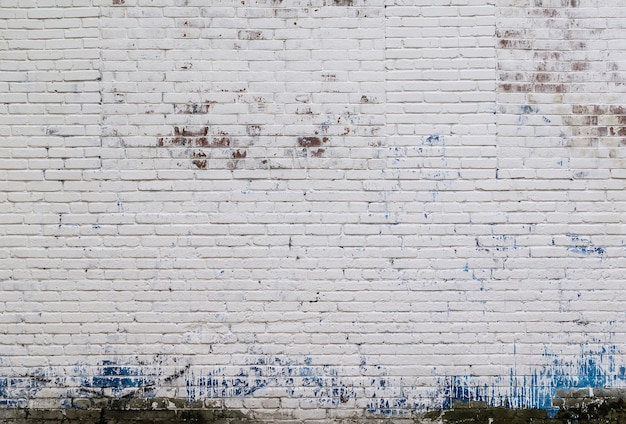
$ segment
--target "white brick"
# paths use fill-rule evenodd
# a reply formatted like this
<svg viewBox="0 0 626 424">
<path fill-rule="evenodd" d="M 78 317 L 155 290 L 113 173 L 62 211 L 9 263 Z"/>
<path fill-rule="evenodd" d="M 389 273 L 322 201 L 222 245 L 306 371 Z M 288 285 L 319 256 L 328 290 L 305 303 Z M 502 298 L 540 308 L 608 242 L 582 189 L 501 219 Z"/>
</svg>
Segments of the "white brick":
<svg viewBox="0 0 626 424">
<path fill-rule="evenodd" d="M 598 0 L 589 8 L 552 0 L 531 7 L 518 0 L 424 1 L 314 0 L 285 3 L 256 0 L 245 5 L 235 0 L 180 3 L 133 1 L 103 3 L 8 0 L 3 3 L 3 40 L 0 45 L 0 237 L 5 248 L 0 253 L 0 322 L 7 324 L 0 347 L 0 396 L 27 397 L 20 388 L 2 386 L 2 379 L 44 374 L 54 382 L 29 389 L 27 403 L 31 408 L 56 408 L 88 378 L 133 370 L 165 395 L 219 403 L 265 422 L 326 422 L 338 419 L 361 421 L 414 416 L 443 406 L 451 384 L 496 406 L 542 407 L 556 392 L 535 396 L 532 375 L 545 387 L 557 386 L 552 374 L 578 378 L 608 376 L 599 386 L 621 385 L 622 350 L 624 249 L 624 165 L 623 8 Z M 522 387 L 530 395 L 519 400 L 509 387 Z M 224 392 L 205 382 L 217 377 Z M 102 393 L 117 395 L 114 387 L 101 387 Z M 576 366 L 594 362 L 598 370 Z"/>
</svg>

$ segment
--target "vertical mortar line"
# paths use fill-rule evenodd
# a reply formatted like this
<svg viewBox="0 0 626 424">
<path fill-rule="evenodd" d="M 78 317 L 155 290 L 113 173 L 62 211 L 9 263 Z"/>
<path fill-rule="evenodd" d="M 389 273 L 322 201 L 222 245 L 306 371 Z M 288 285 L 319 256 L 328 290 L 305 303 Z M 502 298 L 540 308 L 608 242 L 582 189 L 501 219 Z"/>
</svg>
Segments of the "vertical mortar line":
<svg viewBox="0 0 626 424">
<path fill-rule="evenodd" d="M 97 44 L 98 54 L 98 61 L 97 66 L 98 72 L 99 100 L 100 104 L 99 111 L 99 138 L 100 152 L 102 155 L 103 144 L 103 123 L 104 119 L 103 106 L 103 74 L 102 70 L 103 56 L 102 39 L 103 41 L 102 32 L 102 12 L 103 8 L 102 3 L 103 0 L 91 0 L 97 3 L 96 4 L 98 9 L 98 40 Z M 102 156 L 100 158 L 100 167 L 102 170 Z"/>
</svg>

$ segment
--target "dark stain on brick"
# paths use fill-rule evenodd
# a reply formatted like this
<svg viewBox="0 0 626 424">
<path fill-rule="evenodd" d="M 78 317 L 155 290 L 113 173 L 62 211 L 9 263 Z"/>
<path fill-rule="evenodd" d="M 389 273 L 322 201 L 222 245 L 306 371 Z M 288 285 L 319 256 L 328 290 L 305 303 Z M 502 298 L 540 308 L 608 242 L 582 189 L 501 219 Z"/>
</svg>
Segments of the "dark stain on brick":
<svg viewBox="0 0 626 424">
<path fill-rule="evenodd" d="M 534 52 L 534 59 L 537 60 L 548 60 L 559 61 L 561 58 L 561 52 L 551 51 L 542 51 L 540 52 Z"/>
<path fill-rule="evenodd" d="M 332 82 L 337 80 L 336 74 L 328 73 L 325 73 L 321 74 L 322 79 L 327 82 Z"/>
<path fill-rule="evenodd" d="M 501 48 L 510 49 L 517 49 L 528 50 L 532 49 L 532 44 L 531 40 L 519 39 L 505 39 L 499 39 L 499 44 Z"/>
<path fill-rule="evenodd" d="M 530 11 L 530 15 L 535 16 L 550 18 L 555 18 L 559 16 L 560 14 L 558 9 L 554 8 L 545 8 L 543 9 L 531 9 Z"/>
<path fill-rule="evenodd" d="M 263 32 L 259 31 L 249 30 L 240 30 L 238 33 L 238 38 L 242 40 L 261 40 L 265 39 Z"/>
<path fill-rule="evenodd" d="M 535 85 L 535 91 L 541 93 L 562 93 L 566 92 L 566 86 L 563 84 L 539 84 Z"/>
<path fill-rule="evenodd" d="M 370 103 L 370 99 L 366 96 L 365 95 L 361 96 L 360 102 L 364 104 L 369 103 Z"/>
<path fill-rule="evenodd" d="M 125 0 L 113 0 L 112 3 L 114 5 L 121 5 L 125 4 Z"/>
<path fill-rule="evenodd" d="M 620 127 L 614 128 L 616 127 L 610 127 L 610 135 L 613 136 L 626 136 L 626 127 Z"/>
<path fill-rule="evenodd" d="M 556 75 L 549 73 L 537 73 L 533 75 L 533 80 L 537 82 L 547 82 L 552 81 L 552 80 L 557 78 L 557 75 Z"/>
<path fill-rule="evenodd" d="M 610 113 L 616 115 L 621 115 L 626 114 L 626 107 L 622 106 L 611 105 L 609 108 Z"/>
<path fill-rule="evenodd" d="M 176 136 L 192 137 L 207 136 L 208 132 L 208 126 L 206 126 L 198 130 L 195 130 L 189 129 L 185 127 L 179 127 L 175 126 L 174 128 L 174 132 Z"/>
<path fill-rule="evenodd" d="M 234 159 L 241 159 L 246 158 L 248 152 L 244 151 L 237 150 L 231 153 L 231 157 Z"/>
<path fill-rule="evenodd" d="M 524 32 L 520 30 L 514 30 L 506 29 L 508 30 L 497 29 L 496 32 L 497 37 L 502 39 L 505 38 L 514 38 L 516 39 L 521 38 L 524 36 Z"/>
<path fill-rule="evenodd" d="M 175 113 L 180 114 L 206 114 L 209 112 L 210 108 L 215 102 L 205 102 L 203 103 L 196 103 L 178 104 L 174 104 L 174 109 Z"/>
<path fill-rule="evenodd" d="M 575 71 L 583 71 L 589 69 L 589 63 L 585 62 L 573 62 L 572 65 L 572 70 Z"/>
<path fill-rule="evenodd" d="M 353 6 L 354 1 L 352 0 L 332 0 L 332 4 L 338 6 Z"/>
<path fill-rule="evenodd" d="M 313 113 L 311 107 L 305 107 L 303 108 L 297 108 L 295 113 L 298 115 L 312 115 Z"/>
<path fill-rule="evenodd" d="M 573 7 L 578 7 L 580 4 L 580 0 L 570 0 L 570 6 Z"/>
<path fill-rule="evenodd" d="M 259 136 L 261 135 L 262 127 L 263 126 L 257 125 L 249 125 L 246 127 L 246 131 L 249 136 Z"/>
<path fill-rule="evenodd" d="M 311 156 L 316 157 L 322 157 L 322 156 L 325 151 L 325 149 L 319 148 L 320 149 L 313 150 L 310 152 Z"/>
<path fill-rule="evenodd" d="M 160 137 L 157 142 L 159 147 L 169 146 L 192 147 L 225 147 L 230 145 L 230 138 L 225 136 L 219 137 L 215 137 L 210 143 L 207 136 L 208 134 L 208 125 L 199 129 L 192 129 L 185 127 L 174 126 L 174 135 L 169 137 Z"/>
<path fill-rule="evenodd" d="M 522 84 L 502 83 L 504 84 L 500 84 L 501 89 L 506 92 L 531 92 L 532 90 L 532 84 Z"/>
</svg>

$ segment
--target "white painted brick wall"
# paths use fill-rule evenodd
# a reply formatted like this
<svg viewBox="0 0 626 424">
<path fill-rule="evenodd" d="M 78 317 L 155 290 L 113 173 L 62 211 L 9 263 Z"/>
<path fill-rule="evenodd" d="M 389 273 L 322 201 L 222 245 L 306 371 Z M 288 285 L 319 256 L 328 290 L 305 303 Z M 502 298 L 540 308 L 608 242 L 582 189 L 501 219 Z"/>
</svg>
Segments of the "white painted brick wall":
<svg viewBox="0 0 626 424">
<path fill-rule="evenodd" d="M 551 409 L 557 389 L 626 386 L 623 352 L 626 202 L 626 8 L 608 0 L 175 0 L 0 0 L 0 407 L 72 408 L 80 398 L 135 396 L 203 400 L 265 420 L 319 420 L 413 415 L 447 407 L 460 400 L 481 400 L 495 406 Z"/>
</svg>

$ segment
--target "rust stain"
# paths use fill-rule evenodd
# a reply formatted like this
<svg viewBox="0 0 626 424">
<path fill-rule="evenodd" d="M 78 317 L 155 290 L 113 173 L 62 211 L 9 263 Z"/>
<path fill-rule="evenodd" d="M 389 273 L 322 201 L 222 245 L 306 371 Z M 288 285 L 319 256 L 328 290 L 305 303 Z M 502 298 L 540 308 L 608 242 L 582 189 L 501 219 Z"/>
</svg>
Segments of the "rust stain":
<svg viewBox="0 0 626 424">
<path fill-rule="evenodd" d="M 322 156 L 325 151 L 326 150 L 321 148 L 310 152 L 312 157 L 322 157 Z"/>
</svg>

